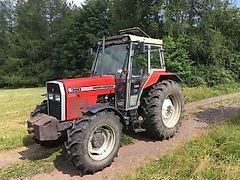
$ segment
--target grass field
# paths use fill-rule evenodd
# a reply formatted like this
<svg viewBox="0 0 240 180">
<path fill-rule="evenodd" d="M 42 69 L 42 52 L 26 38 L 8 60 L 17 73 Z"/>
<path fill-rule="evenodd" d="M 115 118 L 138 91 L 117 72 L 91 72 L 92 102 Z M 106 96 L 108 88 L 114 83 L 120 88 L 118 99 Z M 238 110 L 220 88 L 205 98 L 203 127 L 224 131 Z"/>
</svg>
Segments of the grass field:
<svg viewBox="0 0 240 180">
<path fill-rule="evenodd" d="M 45 92 L 45 88 L 32 88 L 30 89 L 22 89 L 4 90 L 0 90 L 0 125 L 1 129 L 0 134 L 0 151 L 15 148 L 20 146 L 27 145 L 33 143 L 31 139 L 27 135 L 26 126 L 26 122 L 29 117 L 30 113 L 35 107 L 36 104 L 40 103 L 44 98 L 40 96 Z M 214 88 L 208 88 L 204 87 L 198 88 L 184 88 L 184 92 L 186 100 L 186 102 L 189 102 L 214 96 L 221 95 L 233 92 L 240 91 L 240 85 L 236 85 L 232 86 L 221 86 Z M 127 136 L 125 140 L 131 141 Z"/>
<path fill-rule="evenodd" d="M 32 88 L 30 89 L 26 89 L 4 90 L 0 90 L 0 125 L 1 129 L 0 134 L 0 150 L 8 149 L 13 148 L 20 146 L 24 144 L 29 144 L 32 142 L 30 138 L 27 137 L 26 126 L 26 122 L 29 117 L 31 112 L 37 103 L 41 102 L 42 99 L 41 94 L 43 94 L 45 90 L 44 88 Z"/>
<path fill-rule="evenodd" d="M 139 169 L 134 173 L 128 176 L 122 177 L 122 179 L 137 179 L 141 180 L 148 179 L 166 179 L 164 180 L 173 179 L 211 179 L 224 180 L 228 179 L 234 180 L 238 180 L 240 176 L 240 131 L 240 115 L 239 117 L 230 122 L 226 123 L 216 127 L 207 134 L 189 142 L 181 147 L 168 154 L 161 157 L 157 160 Z"/>
<path fill-rule="evenodd" d="M 184 90 L 185 98 L 186 102 L 191 102 L 203 99 L 206 99 L 211 97 L 218 96 L 222 95 L 236 92 L 240 92 L 240 84 L 233 84 L 229 85 L 221 85 L 214 87 L 209 88 L 207 87 L 201 87 L 191 88 L 185 87 Z"/>
</svg>

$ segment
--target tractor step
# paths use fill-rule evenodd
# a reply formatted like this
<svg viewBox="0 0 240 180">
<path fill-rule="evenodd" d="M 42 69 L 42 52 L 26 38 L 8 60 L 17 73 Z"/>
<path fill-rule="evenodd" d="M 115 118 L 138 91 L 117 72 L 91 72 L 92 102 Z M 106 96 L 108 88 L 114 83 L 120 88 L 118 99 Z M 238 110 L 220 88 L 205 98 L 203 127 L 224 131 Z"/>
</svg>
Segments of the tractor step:
<svg viewBox="0 0 240 180">
<path fill-rule="evenodd" d="M 142 117 L 140 116 L 139 115 L 138 119 L 133 121 L 134 124 L 133 129 L 135 133 L 144 132 L 146 131 L 146 129 L 142 127 L 143 123 L 144 122 Z"/>
<path fill-rule="evenodd" d="M 133 130 L 135 131 L 133 132 L 138 133 L 145 132 L 147 130 L 143 128 L 137 128 Z"/>
</svg>

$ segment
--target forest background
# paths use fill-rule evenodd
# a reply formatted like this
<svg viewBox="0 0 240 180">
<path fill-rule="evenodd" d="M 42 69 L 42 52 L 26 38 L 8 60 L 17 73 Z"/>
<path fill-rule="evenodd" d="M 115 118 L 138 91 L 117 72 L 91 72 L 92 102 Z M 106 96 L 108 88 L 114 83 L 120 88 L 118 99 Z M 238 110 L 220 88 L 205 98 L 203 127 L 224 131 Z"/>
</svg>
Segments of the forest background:
<svg viewBox="0 0 240 180">
<path fill-rule="evenodd" d="M 84 76 L 86 71 L 91 68 L 91 61 L 88 57 L 88 48 L 96 46 L 97 41 L 105 35 L 112 35 L 116 33 L 121 29 L 137 26 L 147 32 L 151 37 L 156 38 L 163 39 L 165 48 L 172 50 L 165 53 L 166 59 L 167 70 L 178 74 L 183 79 L 183 83 L 188 86 L 215 86 L 221 84 L 235 84 L 240 82 L 240 10 L 236 5 L 237 1 L 221 0 L 105 0 L 86 0 L 83 5 L 79 7 L 65 0 L 2 0 L 0 3 L 0 88 L 8 88 L 31 87 L 43 86 L 46 81 L 54 79 L 79 77 Z"/>
</svg>

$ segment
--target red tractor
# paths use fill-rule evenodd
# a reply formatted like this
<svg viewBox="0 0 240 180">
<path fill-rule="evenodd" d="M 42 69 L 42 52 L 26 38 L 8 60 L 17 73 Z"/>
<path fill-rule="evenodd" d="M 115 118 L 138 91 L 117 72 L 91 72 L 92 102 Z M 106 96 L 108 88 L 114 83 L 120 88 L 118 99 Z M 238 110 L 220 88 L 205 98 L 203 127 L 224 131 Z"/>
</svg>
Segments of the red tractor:
<svg viewBox="0 0 240 180">
<path fill-rule="evenodd" d="M 38 105 L 28 121 L 28 132 L 36 142 L 42 145 L 53 145 L 56 141 L 65 140 L 65 147 L 70 160 L 82 173 L 92 173 L 101 170 L 110 165 L 117 154 L 121 144 L 122 128 L 130 129 L 131 128 L 137 132 L 141 131 L 145 131 L 154 138 L 162 140 L 172 138 L 180 126 L 184 103 L 183 94 L 179 85 L 180 79 L 176 74 L 167 72 L 165 69 L 163 44 L 162 40 L 151 38 L 139 28 L 132 28 L 120 31 L 119 35 L 104 38 L 98 42 L 98 48 L 95 61 L 92 67 L 92 72 L 90 77 L 60 80 L 47 82 L 47 99 Z"/>
</svg>

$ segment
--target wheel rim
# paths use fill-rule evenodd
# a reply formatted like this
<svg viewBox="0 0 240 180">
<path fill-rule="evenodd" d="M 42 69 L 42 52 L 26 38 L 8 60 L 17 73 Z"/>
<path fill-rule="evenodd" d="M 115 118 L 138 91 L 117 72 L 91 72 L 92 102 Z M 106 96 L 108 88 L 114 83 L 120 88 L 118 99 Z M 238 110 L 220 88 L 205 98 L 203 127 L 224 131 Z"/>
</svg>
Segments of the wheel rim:
<svg viewBox="0 0 240 180">
<path fill-rule="evenodd" d="M 180 116 L 181 109 L 180 104 L 178 100 L 175 96 L 171 95 L 170 95 L 166 97 L 167 98 L 163 101 L 162 110 L 162 117 L 164 125 L 168 128 L 173 128 L 178 123 Z"/>
<path fill-rule="evenodd" d="M 100 161 L 104 159 L 110 155 L 115 145 L 116 137 L 115 133 L 112 127 L 108 125 L 103 125 L 105 126 L 98 126 L 92 133 L 88 142 L 88 153 L 91 158 L 96 161 Z"/>
</svg>

